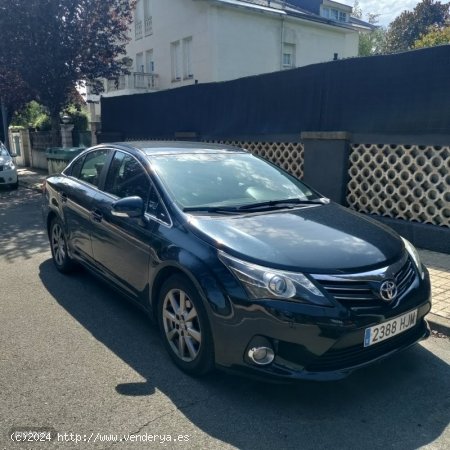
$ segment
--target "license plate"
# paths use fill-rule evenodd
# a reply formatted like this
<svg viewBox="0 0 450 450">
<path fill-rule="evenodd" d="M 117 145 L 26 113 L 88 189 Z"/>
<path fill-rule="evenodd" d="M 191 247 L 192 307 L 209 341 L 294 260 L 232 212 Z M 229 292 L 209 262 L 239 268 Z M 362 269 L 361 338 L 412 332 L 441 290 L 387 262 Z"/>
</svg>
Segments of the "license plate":
<svg viewBox="0 0 450 450">
<path fill-rule="evenodd" d="M 390 338 L 403 332 L 411 328 L 416 324 L 417 318 L 417 309 L 385 322 L 381 324 L 365 329 L 364 347 L 367 347 Z"/>
</svg>

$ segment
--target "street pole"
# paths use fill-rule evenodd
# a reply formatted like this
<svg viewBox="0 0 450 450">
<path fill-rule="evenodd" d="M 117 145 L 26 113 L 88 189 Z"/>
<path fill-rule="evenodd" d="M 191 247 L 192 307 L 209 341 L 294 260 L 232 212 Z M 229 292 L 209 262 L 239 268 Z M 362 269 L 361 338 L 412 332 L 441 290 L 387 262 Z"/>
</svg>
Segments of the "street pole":
<svg viewBox="0 0 450 450">
<path fill-rule="evenodd" d="M 9 143 L 9 139 L 7 121 L 7 108 L 4 102 L 3 98 L 1 98 L 1 112 L 3 125 L 4 135 L 4 144 L 9 151 L 10 148 Z"/>
</svg>

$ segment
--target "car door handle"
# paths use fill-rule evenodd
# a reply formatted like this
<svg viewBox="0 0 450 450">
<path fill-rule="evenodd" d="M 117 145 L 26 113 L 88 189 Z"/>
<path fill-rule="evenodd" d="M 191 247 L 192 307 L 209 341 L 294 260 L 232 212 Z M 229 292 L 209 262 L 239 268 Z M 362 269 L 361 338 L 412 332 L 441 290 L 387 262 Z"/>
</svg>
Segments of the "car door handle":
<svg viewBox="0 0 450 450">
<path fill-rule="evenodd" d="M 97 211 L 96 209 L 91 211 L 91 217 L 93 221 L 99 223 L 101 222 L 103 218 L 103 214 L 98 210 Z"/>
<path fill-rule="evenodd" d="M 68 199 L 67 194 L 63 192 L 59 192 L 61 193 L 59 195 L 62 203 L 66 203 Z"/>
</svg>

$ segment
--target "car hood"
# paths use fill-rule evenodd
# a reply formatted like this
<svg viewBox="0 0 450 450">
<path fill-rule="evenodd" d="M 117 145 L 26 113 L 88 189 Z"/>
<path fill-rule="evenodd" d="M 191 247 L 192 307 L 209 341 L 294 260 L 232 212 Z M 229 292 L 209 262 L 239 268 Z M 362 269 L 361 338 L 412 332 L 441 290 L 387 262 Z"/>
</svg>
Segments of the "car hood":
<svg viewBox="0 0 450 450">
<path fill-rule="evenodd" d="M 389 264 L 399 259 L 404 251 L 404 246 L 399 236 L 389 228 L 373 220 L 335 204 L 297 208 L 288 210 L 240 215 L 230 217 L 193 215 L 189 215 L 188 226 L 192 232 L 203 240 L 239 258 L 266 266 L 287 270 L 314 273 L 345 273 L 370 270 Z"/>
</svg>

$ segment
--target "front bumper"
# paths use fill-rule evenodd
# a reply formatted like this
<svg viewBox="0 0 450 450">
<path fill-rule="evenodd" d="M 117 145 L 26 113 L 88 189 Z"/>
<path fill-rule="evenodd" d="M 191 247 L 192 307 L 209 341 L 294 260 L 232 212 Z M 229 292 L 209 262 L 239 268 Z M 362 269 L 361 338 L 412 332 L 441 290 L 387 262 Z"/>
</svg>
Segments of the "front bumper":
<svg viewBox="0 0 450 450">
<path fill-rule="evenodd" d="M 378 307 L 352 309 L 343 307 L 324 308 L 291 302 L 267 300 L 251 303 L 233 302 L 235 314 L 227 320 L 213 320 L 213 332 L 215 341 L 216 361 L 220 367 L 254 377 L 277 380 L 293 380 L 300 379 L 324 381 L 344 378 L 357 369 L 371 364 L 393 355 L 428 337 L 431 333 L 424 317 L 431 310 L 431 291 L 428 274 L 420 281 L 394 306 L 382 305 Z M 382 323 L 417 308 L 417 320 L 415 326 L 386 340 L 364 348 L 364 333 L 366 328 Z M 261 338 L 267 340 L 273 348 L 276 356 L 272 364 L 265 366 L 257 366 L 246 356 L 253 340 Z"/>
<path fill-rule="evenodd" d="M 0 173 L 0 185 L 5 185 L 16 184 L 18 180 L 18 177 L 17 172 L 18 171 L 9 169 L 7 170 L 1 170 Z"/>
</svg>

